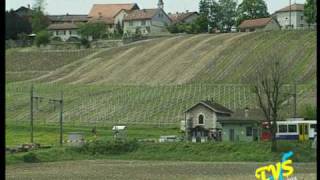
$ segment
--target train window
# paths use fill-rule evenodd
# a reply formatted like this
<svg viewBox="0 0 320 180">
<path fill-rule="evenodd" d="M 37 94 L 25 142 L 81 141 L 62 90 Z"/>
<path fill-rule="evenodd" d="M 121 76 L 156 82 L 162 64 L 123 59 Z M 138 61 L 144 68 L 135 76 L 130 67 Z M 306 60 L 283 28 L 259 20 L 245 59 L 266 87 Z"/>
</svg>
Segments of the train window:
<svg viewBox="0 0 320 180">
<path fill-rule="evenodd" d="M 295 125 L 288 125 L 288 132 L 297 132 L 297 126 Z"/>
<path fill-rule="evenodd" d="M 279 125 L 279 132 L 282 133 L 286 133 L 287 131 L 287 125 Z"/>
<path fill-rule="evenodd" d="M 314 129 L 316 129 L 316 124 L 311 124 L 310 127 Z"/>
</svg>

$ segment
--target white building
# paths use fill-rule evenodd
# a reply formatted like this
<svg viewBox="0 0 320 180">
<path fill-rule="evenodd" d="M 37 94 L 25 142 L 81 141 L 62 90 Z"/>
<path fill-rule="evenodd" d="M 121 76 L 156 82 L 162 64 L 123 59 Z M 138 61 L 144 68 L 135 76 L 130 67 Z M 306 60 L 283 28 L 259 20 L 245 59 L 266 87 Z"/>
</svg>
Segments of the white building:
<svg viewBox="0 0 320 180">
<path fill-rule="evenodd" d="M 127 34 L 135 34 L 138 30 L 142 35 L 161 34 L 165 34 L 169 33 L 166 26 L 171 24 L 171 20 L 170 18 L 163 9 L 163 1 L 159 0 L 158 4 L 158 8 L 152 9 L 133 10 L 127 13 L 123 20 L 124 24 L 124 33 Z"/>
<path fill-rule="evenodd" d="M 62 23 L 58 24 L 52 24 L 48 27 L 48 31 L 51 33 L 52 37 L 52 38 L 57 37 L 59 37 L 62 41 L 66 41 L 71 38 L 80 38 L 80 35 L 78 33 L 78 26 L 76 24 L 72 23 Z"/>
<path fill-rule="evenodd" d="M 290 6 L 288 6 L 276 11 L 274 14 L 274 16 L 277 20 L 281 27 L 281 29 L 286 29 L 290 28 L 290 22 L 291 20 L 291 25 L 293 29 L 299 29 L 303 28 L 308 27 L 308 25 L 305 20 L 304 13 L 304 4 L 293 4 Z M 291 17 L 290 19 L 290 15 L 291 13 Z"/>
</svg>

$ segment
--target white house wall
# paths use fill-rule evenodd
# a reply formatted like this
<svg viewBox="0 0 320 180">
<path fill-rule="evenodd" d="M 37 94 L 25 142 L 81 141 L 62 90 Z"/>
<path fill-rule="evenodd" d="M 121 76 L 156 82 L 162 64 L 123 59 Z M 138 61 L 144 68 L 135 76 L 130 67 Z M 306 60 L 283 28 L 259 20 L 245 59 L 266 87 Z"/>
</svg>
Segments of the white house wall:
<svg viewBox="0 0 320 180">
<path fill-rule="evenodd" d="M 53 37 L 59 37 L 63 40 L 61 41 L 66 41 L 71 37 L 76 37 L 80 38 L 80 36 L 77 31 L 78 30 L 52 30 Z"/>
<path fill-rule="evenodd" d="M 215 113 L 202 105 L 198 105 L 188 112 L 187 112 L 186 116 L 187 120 L 191 118 L 192 118 L 193 129 L 194 127 L 199 125 L 198 120 L 199 115 L 201 115 L 201 113 L 204 117 L 204 124 L 203 126 L 208 129 L 211 128 L 215 128 L 215 125 L 216 123 L 212 121 L 216 121 Z"/>
<path fill-rule="evenodd" d="M 292 24 L 294 28 L 300 27 L 304 26 L 303 27 L 307 26 L 307 22 L 306 24 L 305 19 L 303 11 L 293 11 L 295 12 L 291 12 L 291 24 Z M 289 25 L 289 21 L 290 13 L 288 12 L 278 12 L 276 15 L 278 21 L 282 29 Z M 301 18 L 301 17 L 303 17 L 302 21 Z"/>
</svg>

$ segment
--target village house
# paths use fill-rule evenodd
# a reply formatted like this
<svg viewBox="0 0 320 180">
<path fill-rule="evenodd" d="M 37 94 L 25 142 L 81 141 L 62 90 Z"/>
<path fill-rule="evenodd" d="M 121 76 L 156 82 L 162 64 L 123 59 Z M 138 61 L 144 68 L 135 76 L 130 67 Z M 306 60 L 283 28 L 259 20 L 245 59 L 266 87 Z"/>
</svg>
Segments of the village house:
<svg viewBox="0 0 320 180">
<path fill-rule="evenodd" d="M 154 9 L 150 9 L 134 10 L 130 11 L 124 18 L 124 33 L 127 34 L 133 34 L 137 33 L 138 30 L 142 35 L 163 34 L 167 34 L 168 32 L 167 28 L 165 27 L 171 23 L 171 19 L 169 17 L 163 9 L 164 4 L 162 0 L 159 0 L 158 4 L 158 8 Z"/>
<path fill-rule="evenodd" d="M 282 29 L 286 29 L 290 28 L 290 20 L 291 22 L 291 26 L 293 29 L 297 29 L 307 27 L 308 25 L 305 20 L 304 13 L 304 4 L 296 4 L 296 3 L 289 6 L 288 6 L 276 11 L 274 14 Z M 291 20 L 290 17 L 290 13 L 291 15 Z"/>
<path fill-rule="evenodd" d="M 172 22 L 172 24 L 183 23 L 191 23 L 195 21 L 198 17 L 199 16 L 198 12 L 191 12 L 188 11 L 180 13 L 176 12 L 175 14 L 168 13 L 168 15 L 170 18 Z"/>
<path fill-rule="evenodd" d="M 219 104 L 209 100 L 205 100 L 207 101 L 202 101 L 196 104 L 185 111 L 185 117 L 184 128 L 188 140 L 194 142 L 221 141 L 257 141 L 259 138 L 260 131 L 259 128 L 264 116 L 261 116 L 261 112 L 257 110 L 252 111 L 248 109 L 242 110 L 237 110 L 234 112 L 227 108 Z"/>
<path fill-rule="evenodd" d="M 123 29 L 123 20 L 126 15 L 131 11 L 140 9 L 138 5 L 134 3 L 135 4 L 94 4 L 88 16 L 88 22 L 102 22 L 106 24 L 107 24 L 107 29 L 106 31 L 111 33 L 115 32 L 117 24 L 118 25 Z"/>
<path fill-rule="evenodd" d="M 263 31 L 276 30 L 280 30 L 280 26 L 278 22 L 276 20 L 271 17 L 268 17 L 266 18 L 253 19 L 245 20 L 238 26 L 240 32 L 248 32 Z"/>
<path fill-rule="evenodd" d="M 66 41 L 71 39 L 72 38 L 80 39 L 80 35 L 78 33 L 78 28 L 77 24 L 73 23 L 60 23 L 56 24 L 53 24 L 49 25 L 48 30 L 51 33 L 52 37 L 52 38 L 59 37 L 62 41 Z"/>
</svg>

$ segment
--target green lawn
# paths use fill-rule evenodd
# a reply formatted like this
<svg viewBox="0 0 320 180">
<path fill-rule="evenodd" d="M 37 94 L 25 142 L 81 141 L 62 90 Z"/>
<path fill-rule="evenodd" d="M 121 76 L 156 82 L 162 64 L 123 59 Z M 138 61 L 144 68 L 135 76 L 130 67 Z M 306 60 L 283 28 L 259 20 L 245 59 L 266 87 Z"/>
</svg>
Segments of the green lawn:
<svg viewBox="0 0 320 180">
<path fill-rule="evenodd" d="M 112 136 L 111 127 L 97 128 L 98 136 L 97 141 L 80 148 L 69 147 L 65 145 L 64 147 L 59 147 L 58 142 L 58 126 L 37 126 L 35 129 L 35 142 L 43 144 L 50 144 L 54 147 L 50 149 L 38 150 L 26 153 L 7 154 L 6 159 L 6 164 L 24 163 L 26 157 L 36 158 L 40 162 L 47 162 L 71 160 L 100 159 L 146 160 L 194 161 L 250 161 L 257 162 L 276 161 L 280 158 L 282 153 L 290 150 L 294 152 L 293 160 L 297 162 L 316 162 L 316 154 L 315 150 L 311 149 L 311 142 L 283 141 L 278 141 L 278 152 L 274 153 L 270 153 L 270 142 L 242 142 L 230 143 L 226 142 L 216 143 L 207 143 L 199 144 L 182 142 L 178 143 L 145 143 L 132 141 L 136 139 L 154 138 L 157 139 L 162 135 L 179 135 L 179 129 L 175 128 L 159 128 L 147 127 L 129 126 L 128 132 L 129 142 L 126 144 L 116 143 L 112 141 Z M 6 146 L 12 146 L 29 142 L 29 130 L 27 125 L 7 125 L 6 132 Z M 87 139 L 92 139 L 91 131 L 91 127 L 80 127 L 76 128 L 70 127 L 65 127 L 65 132 L 85 132 Z"/>
</svg>

